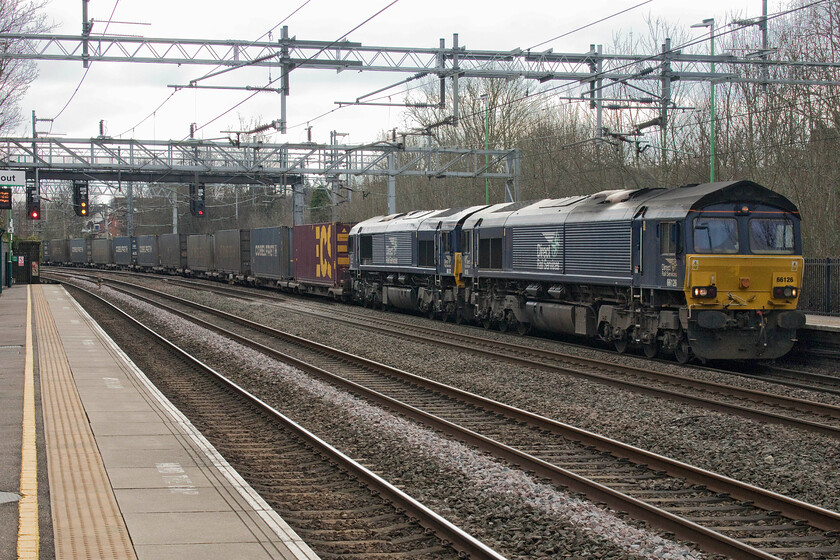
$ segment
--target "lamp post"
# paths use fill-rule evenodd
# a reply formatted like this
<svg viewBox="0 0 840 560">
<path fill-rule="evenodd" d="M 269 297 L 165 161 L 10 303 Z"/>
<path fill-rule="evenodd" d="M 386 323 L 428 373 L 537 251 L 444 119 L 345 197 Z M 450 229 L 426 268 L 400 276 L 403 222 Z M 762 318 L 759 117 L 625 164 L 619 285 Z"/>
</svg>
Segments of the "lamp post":
<svg viewBox="0 0 840 560">
<path fill-rule="evenodd" d="M 710 99 L 710 182 L 715 182 L 715 88 L 714 77 L 710 81 L 711 98 Z M 708 27 L 710 30 L 710 54 L 714 58 L 714 26 L 715 22 L 714 18 L 708 18 L 699 23 L 692 25 L 691 28 L 703 28 Z M 714 74 L 715 70 L 715 64 L 713 59 L 711 62 L 711 73 Z"/>
<path fill-rule="evenodd" d="M 489 97 L 487 93 L 480 95 L 485 105 L 485 151 L 489 150 Z M 489 177 L 485 177 L 485 204 L 489 205 Z M 485 174 L 489 165 L 489 154 L 485 154 Z"/>
</svg>

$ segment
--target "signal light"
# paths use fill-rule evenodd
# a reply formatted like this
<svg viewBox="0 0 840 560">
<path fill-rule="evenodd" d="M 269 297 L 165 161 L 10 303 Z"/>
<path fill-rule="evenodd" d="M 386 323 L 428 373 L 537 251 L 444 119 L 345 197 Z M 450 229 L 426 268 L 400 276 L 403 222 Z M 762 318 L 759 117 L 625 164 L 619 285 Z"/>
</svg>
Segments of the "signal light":
<svg viewBox="0 0 840 560">
<path fill-rule="evenodd" d="M 190 211 L 194 216 L 203 217 L 205 210 L 205 184 L 190 184 Z"/>
<path fill-rule="evenodd" d="M 74 211 L 77 216 L 84 217 L 88 215 L 88 205 L 89 201 L 88 198 L 89 194 L 88 183 L 87 181 L 73 181 L 73 203 Z"/>
<path fill-rule="evenodd" d="M 26 187 L 26 197 L 27 217 L 32 220 L 36 220 L 40 219 L 40 198 L 37 192 L 37 187 Z"/>
</svg>

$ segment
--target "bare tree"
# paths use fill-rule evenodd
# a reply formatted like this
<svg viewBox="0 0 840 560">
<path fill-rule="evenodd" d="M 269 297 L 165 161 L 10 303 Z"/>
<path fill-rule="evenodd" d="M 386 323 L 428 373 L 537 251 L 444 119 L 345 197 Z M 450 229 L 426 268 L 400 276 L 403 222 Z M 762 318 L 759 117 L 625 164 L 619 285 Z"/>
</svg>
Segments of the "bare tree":
<svg viewBox="0 0 840 560">
<path fill-rule="evenodd" d="M 21 122 L 21 113 L 19 105 L 29 86 L 37 78 L 38 72 L 36 64 L 30 60 L 0 58 L 0 134 L 7 134 Z M 43 9 L 48 0 L 1 0 L 0 5 L 0 33 L 42 33 L 49 30 Z M 0 41 L 0 52 L 18 51 L 21 47 L 21 42 L 14 40 Z"/>
</svg>

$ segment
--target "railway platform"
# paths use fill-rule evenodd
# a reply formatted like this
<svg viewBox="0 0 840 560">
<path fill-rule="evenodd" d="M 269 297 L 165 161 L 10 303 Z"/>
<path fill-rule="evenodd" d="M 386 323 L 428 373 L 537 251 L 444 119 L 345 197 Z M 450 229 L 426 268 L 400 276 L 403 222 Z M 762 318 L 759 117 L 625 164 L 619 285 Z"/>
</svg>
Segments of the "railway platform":
<svg viewBox="0 0 840 560">
<path fill-rule="evenodd" d="M 840 333 L 840 317 L 806 314 L 806 324 L 805 329 L 823 331 L 835 332 Z"/>
<path fill-rule="evenodd" d="M 3 291 L 0 301 L 0 452 L 0 558 L 136 558 L 141 559 L 192 558 L 315 560 L 317 556 L 157 389 L 79 305 L 59 285 L 19 285 Z"/>
</svg>

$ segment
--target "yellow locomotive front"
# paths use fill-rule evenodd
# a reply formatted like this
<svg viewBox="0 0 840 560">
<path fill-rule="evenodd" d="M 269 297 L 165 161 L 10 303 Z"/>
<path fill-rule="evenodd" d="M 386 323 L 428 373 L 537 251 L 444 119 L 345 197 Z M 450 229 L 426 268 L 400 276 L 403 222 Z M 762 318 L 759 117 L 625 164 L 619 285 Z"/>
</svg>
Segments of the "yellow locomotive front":
<svg viewBox="0 0 840 560">
<path fill-rule="evenodd" d="M 794 345 L 796 329 L 805 325 L 805 315 L 796 310 L 802 280 L 803 260 L 801 253 L 800 221 L 795 212 L 758 203 L 743 203 L 734 208 L 716 207 L 703 209 L 689 218 L 687 228 L 691 233 L 691 252 L 686 253 L 684 290 L 686 302 L 683 322 L 687 327 L 688 343 L 694 354 L 703 359 L 772 359 L 786 354 Z"/>
</svg>

